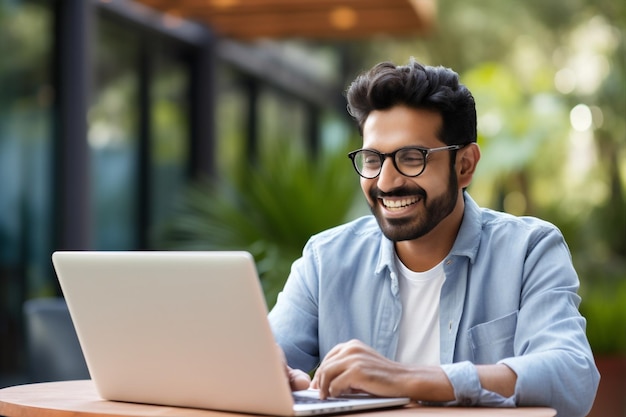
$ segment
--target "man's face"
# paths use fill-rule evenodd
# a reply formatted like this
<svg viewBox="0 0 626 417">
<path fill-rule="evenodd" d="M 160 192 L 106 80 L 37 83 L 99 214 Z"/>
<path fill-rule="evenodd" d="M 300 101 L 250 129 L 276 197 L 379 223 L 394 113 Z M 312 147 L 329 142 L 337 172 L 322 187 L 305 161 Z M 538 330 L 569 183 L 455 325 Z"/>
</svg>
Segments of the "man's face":
<svg viewBox="0 0 626 417">
<path fill-rule="evenodd" d="M 361 186 L 372 212 L 385 236 L 393 241 L 415 240 L 430 232 L 451 213 L 457 202 L 459 192 L 456 174 L 450 167 L 450 156 L 448 151 L 434 153 L 429 155 L 424 172 L 419 177 L 406 177 L 396 170 L 391 158 L 385 158 L 379 177 L 372 179 L 361 178 Z M 363 148 L 372 149 L 384 153 L 389 153 L 406 146 L 418 146 L 426 148 L 434 148 L 446 145 L 438 139 L 437 134 L 441 129 L 442 119 L 439 113 L 421 109 L 415 109 L 403 106 L 395 106 L 388 110 L 371 112 L 363 127 Z"/>
</svg>

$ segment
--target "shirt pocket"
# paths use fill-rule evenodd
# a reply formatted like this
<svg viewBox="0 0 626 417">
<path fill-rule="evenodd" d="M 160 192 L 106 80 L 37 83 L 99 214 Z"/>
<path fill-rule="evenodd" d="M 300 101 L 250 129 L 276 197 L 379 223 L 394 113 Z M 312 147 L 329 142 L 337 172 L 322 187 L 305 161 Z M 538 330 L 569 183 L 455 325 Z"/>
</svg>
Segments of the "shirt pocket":
<svg viewBox="0 0 626 417">
<path fill-rule="evenodd" d="M 518 311 L 516 311 L 507 315 L 497 319 L 477 325 L 469 329 L 469 339 L 473 357 L 473 362 L 477 364 L 492 364 L 497 362 L 502 359 L 514 356 L 514 342 L 517 323 Z"/>
</svg>

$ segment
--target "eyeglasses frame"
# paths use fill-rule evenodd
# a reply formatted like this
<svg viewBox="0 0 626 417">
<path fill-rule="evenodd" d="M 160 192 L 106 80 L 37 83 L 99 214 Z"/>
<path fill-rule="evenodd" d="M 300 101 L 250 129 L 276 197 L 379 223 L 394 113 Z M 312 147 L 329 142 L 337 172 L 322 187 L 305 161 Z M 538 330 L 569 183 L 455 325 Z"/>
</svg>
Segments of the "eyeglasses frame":
<svg viewBox="0 0 626 417">
<path fill-rule="evenodd" d="M 348 153 L 348 156 L 351 160 L 354 168 L 358 175 L 366 179 L 373 179 L 378 177 L 382 171 L 383 165 L 387 157 L 390 157 L 396 170 L 402 175 L 407 177 L 414 178 L 422 174 L 426 167 L 429 155 L 436 152 L 458 150 L 468 145 L 469 144 L 457 144 L 434 148 L 427 148 L 416 146 L 406 146 L 389 153 L 383 153 L 376 150 L 364 148 L 355 150 Z M 406 149 L 417 150 L 423 154 L 424 160 L 421 171 L 417 174 L 413 175 L 408 175 L 402 172 L 399 168 L 395 157 L 397 153 Z M 362 151 L 366 151 L 371 152 L 379 156 L 381 162 L 379 172 L 374 176 L 366 176 L 361 173 L 357 167 L 355 159 L 356 155 Z"/>
</svg>

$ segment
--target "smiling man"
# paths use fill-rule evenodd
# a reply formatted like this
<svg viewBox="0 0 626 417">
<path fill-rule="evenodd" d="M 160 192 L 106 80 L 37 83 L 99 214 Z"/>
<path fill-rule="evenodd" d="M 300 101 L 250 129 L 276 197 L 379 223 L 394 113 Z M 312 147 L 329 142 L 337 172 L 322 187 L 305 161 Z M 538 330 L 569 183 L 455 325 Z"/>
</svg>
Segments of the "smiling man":
<svg viewBox="0 0 626 417">
<path fill-rule="evenodd" d="M 357 78 L 347 90 L 348 106 L 363 138 L 363 147 L 349 154 L 372 214 L 313 236 L 294 265 L 284 289 L 269 317 L 276 339 L 285 354 L 294 388 L 304 388 L 310 384 L 305 373 L 317 368 L 311 387 L 318 388 L 323 398 L 357 390 L 384 396 L 408 396 L 415 400 L 449 405 L 514 406 L 551 406 L 564 416 L 585 416 L 590 409 L 600 380 L 585 333 L 585 320 L 579 313 L 578 279 L 561 232 L 553 225 L 532 217 L 516 217 L 476 206 L 467 191 L 480 158 L 476 129 L 475 100 L 453 71 L 440 67 L 425 67 L 412 60 L 405 67 L 383 62 Z"/>
</svg>

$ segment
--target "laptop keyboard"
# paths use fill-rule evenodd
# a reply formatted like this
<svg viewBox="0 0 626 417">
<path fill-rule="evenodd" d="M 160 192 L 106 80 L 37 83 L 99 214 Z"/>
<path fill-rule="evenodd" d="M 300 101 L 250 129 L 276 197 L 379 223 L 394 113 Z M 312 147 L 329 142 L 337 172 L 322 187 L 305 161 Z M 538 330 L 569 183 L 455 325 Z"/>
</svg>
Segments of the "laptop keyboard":
<svg viewBox="0 0 626 417">
<path fill-rule="evenodd" d="M 308 404 L 327 403 L 340 402 L 347 401 L 346 399 L 334 398 L 328 398 L 323 400 L 318 398 L 314 398 L 305 396 L 301 396 L 296 394 L 293 394 L 294 403 L 297 404 Z"/>
</svg>

